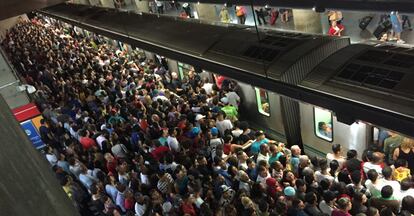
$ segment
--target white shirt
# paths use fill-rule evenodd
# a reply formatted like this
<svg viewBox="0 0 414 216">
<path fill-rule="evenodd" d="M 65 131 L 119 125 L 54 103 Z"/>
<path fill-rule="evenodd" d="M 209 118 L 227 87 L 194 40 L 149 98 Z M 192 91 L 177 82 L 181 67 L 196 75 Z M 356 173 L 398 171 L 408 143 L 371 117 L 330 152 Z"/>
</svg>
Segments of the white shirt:
<svg viewBox="0 0 414 216">
<path fill-rule="evenodd" d="M 399 200 L 401 200 L 406 196 L 410 196 L 414 197 L 414 189 L 411 188 L 405 191 L 399 190 L 399 193 L 400 197 L 397 197 L 393 196 Z"/>
<path fill-rule="evenodd" d="M 224 121 L 217 121 L 216 123 L 216 127 L 219 131 L 223 137 L 226 130 L 230 130 L 234 127 L 233 126 L 230 120 L 226 119 L 222 120 Z"/>
<path fill-rule="evenodd" d="M 326 203 L 325 200 L 322 200 L 319 205 L 319 209 L 323 212 L 322 213 L 326 214 L 331 215 L 331 214 L 333 210 L 333 208 Z"/>
<path fill-rule="evenodd" d="M 323 179 L 327 179 L 331 182 L 332 182 L 336 179 L 334 177 L 328 174 L 326 175 L 322 174 L 321 171 L 316 171 L 315 174 L 315 179 L 319 184 Z"/>
<path fill-rule="evenodd" d="M 58 160 L 56 156 L 53 154 L 46 154 L 46 157 L 49 162 L 52 166 L 56 165 Z"/>
<path fill-rule="evenodd" d="M 232 91 L 233 92 L 230 92 L 226 93 L 226 97 L 228 98 L 229 104 L 233 105 L 234 107 L 238 108 L 238 103 L 237 103 L 240 99 L 240 98 L 237 93 Z"/>
<path fill-rule="evenodd" d="M 147 207 L 146 206 L 145 204 L 142 205 L 137 202 L 136 201 L 134 208 L 135 208 L 135 212 L 136 216 L 143 216 L 145 212 Z"/>
<path fill-rule="evenodd" d="M 372 169 L 376 170 L 376 172 L 380 175 L 378 176 L 382 176 L 382 169 L 380 165 L 376 165 L 370 162 L 365 162 L 363 166 L 364 172 L 367 173 L 368 173 L 368 171 Z"/>
<path fill-rule="evenodd" d="M 213 89 L 212 90 L 213 84 L 211 83 L 205 83 L 202 87 L 206 92 L 207 95 L 210 95 L 212 93 Z"/>
<path fill-rule="evenodd" d="M 101 135 L 97 137 L 96 140 L 96 141 L 102 151 L 102 142 L 106 140 L 108 140 L 102 135 Z"/>
<path fill-rule="evenodd" d="M 399 182 L 394 180 L 388 180 L 384 179 L 383 182 L 384 183 L 383 186 L 388 185 L 390 185 L 392 187 L 393 191 L 393 197 L 397 199 L 401 201 L 402 199 L 400 192 L 401 187 Z M 401 199 L 401 200 L 398 198 L 401 197 Z"/>
<path fill-rule="evenodd" d="M 180 151 L 180 147 L 178 141 L 175 137 L 168 136 L 167 141 L 169 147 L 171 151 L 178 152 Z"/>
<path fill-rule="evenodd" d="M 260 153 L 259 152 L 256 162 L 258 165 L 260 161 L 264 160 L 268 163 L 270 156 L 269 158 L 269 154 L 264 155 Z"/>
<path fill-rule="evenodd" d="M 372 195 L 374 197 L 381 197 L 381 190 L 384 185 L 384 183 L 382 179 L 377 179 L 377 183 L 375 185 L 368 179 L 367 181 L 366 179 L 365 185 L 366 187 Z"/>
</svg>

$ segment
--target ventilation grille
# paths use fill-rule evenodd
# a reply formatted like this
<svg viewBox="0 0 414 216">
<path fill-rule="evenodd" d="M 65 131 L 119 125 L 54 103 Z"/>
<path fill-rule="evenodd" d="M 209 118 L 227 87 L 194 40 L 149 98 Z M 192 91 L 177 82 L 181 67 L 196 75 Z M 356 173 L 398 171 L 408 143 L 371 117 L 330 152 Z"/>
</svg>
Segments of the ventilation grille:
<svg viewBox="0 0 414 216">
<path fill-rule="evenodd" d="M 337 77 L 359 85 L 369 85 L 383 88 L 388 89 L 392 89 L 401 81 L 405 74 L 401 72 L 368 66 L 352 63 L 344 67 L 344 68 Z"/>
<path fill-rule="evenodd" d="M 297 33 L 298 34 L 288 33 L 275 33 L 277 34 L 268 35 L 257 43 L 248 47 L 243 53 L 242 56 L 250 58 L 270 62 L 274 60 L 279 54 L 295 46 L 306 38 L 310 36 Z"/>
</svg>

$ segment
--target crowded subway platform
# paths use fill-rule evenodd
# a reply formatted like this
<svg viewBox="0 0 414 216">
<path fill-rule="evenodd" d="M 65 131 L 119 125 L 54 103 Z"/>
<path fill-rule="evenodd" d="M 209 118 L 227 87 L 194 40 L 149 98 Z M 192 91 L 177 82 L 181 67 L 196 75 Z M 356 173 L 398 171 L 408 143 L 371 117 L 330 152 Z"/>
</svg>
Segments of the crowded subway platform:
<svg viewBox="0 0 414 216">
<path fill-rule="evenodd" d="M 82 215 L 335 215 L 410 215 L 414 213 L 414 187 L 411 173 L 414 168 L 414 140 L 407 138 L 395 139 L 396 146 L 390 156 L 381 149 L 371 148 L 360 155 L 353 149 L 343 152 L 340 144 L 332 144 L 332 152 L 324 158 L 305 155 L 297 145 L 289 146 L 266 137 L 265 132 L 253 129 L 238 111 L 238 105 L 243 102 L 238 95 L 237 81 L 216 75 L 214 80 L 202 78 L 193 68 L 188 73 L 188 78 L 182 79 L 177 72 L 171 71 L 162 61 L 148 60 L 144 54 L 119 49 L 95 34 L 83 35 L 59 22 L 43 17 L 36 17 L 29 21 L 22 21 L 8 32 L 2 44 L 19 74 L 29 84 L 36 87 L 35 100 L 44 117 L 40 131 L 43 142 L 47 144 L 45 156 L 62 187 Z"/>
</svg>

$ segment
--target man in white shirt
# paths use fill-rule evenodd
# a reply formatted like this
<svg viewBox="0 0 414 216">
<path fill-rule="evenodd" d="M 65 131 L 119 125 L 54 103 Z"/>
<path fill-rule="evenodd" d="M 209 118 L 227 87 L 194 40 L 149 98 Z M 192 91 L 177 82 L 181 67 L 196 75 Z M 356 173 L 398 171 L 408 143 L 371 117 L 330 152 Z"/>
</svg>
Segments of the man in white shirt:
<svg viewBox="0 0 414 216">
<path fill-rule="evenodd" d="M 381 196 L 381 190 L 384 185 L 383 181 L 384 180 L 380 178 L 376 170 L 372 169 L 367 172 L 367 174 L 368 180 L 366 180 L 365 185 L 367 189 L 368 189 L 372 196 L 373 197 L 380 198 Z"/>
<path fill-rule="evenodd" d="M 260 151 L 257 157 L 256 163 L 259 164 L 259 162 L 263 160 L 267 162 L 269 161 L 269 148 L 267 144 L 264 144 L 260 146 Z"/>
<path fill-rule="evenodd" d="M 240 101 L 240 98 L 237 93 L 232 90 L 229 91 L 229 92 L 225 94 L 228 100 L 228 103 L 234 106 L 234 107 L 238 108 L 238 105 Z"/>
<path fill-rule="evenodd" d="M 365 173 L 368 173 L 369 170 L 374 169 L 382 178 L 382 169 L 380 165 L 381 161 L 382 163 L 383 154 L 382 154 L 380 152 L 376 152 L 369 154 L 368 152 L 367 157 L 369 161 L 364 163 L 363 168 Z"/>
<path fill-rule="evenodd" d="M 233 126 L 230 120 L 226 119 L 225 118 L 225 113 L 223 111 L 219 111 L 217 116 L 216 127 L 219 131 L 221 136 L 224 137 L 225 132 L 226 130 L 230 130 L 234 127 Z"/>
<path fill-rule="evenodd" d="M 399 198 L 400 196 L 399 192 L 401 187 L 399 182 L 395 180 L 392 180 L 392 175 L 393 171 L 391 167 L 388 166 L 383 168 L 382 173 L 384 177 L 383 181 L 384 185 L 390 185 L 393 189 L 394 193 L 393 194 L 394 198 L 395 198 L 401 201 L 403 197 L 402 196 L 400 200 Z"/>
<path fill-rule="evenodd" d="M 180 146 L 178 140 L 176 138 L 177 132 L 176 128 L 173 128 L 169 129 L 169 135 L 167 139 L 167 143 L 171 151 L 175 152 L 179 152 L 180 150 Z"/>
<path fill-rule="evenodd" d="M 146 203 L 145 202 L 145 198 L 141 193 L 137 192 L 135 195 L 136 202 L 134 208 L 135 208 L 135 212 L 136 216 L 143 216 L 145 214 L 147 207 Z"/>
<path fill-rule="evenodd" d="M 204 84 L 202 87 L 206 92 L 207 95 L 211 95 L 211 94 L 213 90 L 213 84 L 211 83 L 209 83 L 208 78 L 206 78 L 203 80 Z"/>
</svg>

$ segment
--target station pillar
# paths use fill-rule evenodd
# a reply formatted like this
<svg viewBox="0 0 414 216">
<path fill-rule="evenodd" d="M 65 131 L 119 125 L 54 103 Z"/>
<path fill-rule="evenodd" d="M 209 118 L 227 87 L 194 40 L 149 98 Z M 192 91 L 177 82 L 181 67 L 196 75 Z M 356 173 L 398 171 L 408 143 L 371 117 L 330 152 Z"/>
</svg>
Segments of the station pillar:
<svg viewBox="0 0 414 216">
<path fill-rule="evenodd" d="M 308 33 L 323 33 L 322 25 L 321 20 L 321 15 L 311 10 L 294 9 L 293 11 L 292 9 L 294 24 L 295 30 Z"/>
<path fill-rule="evenodd" d="M 218 21 L 220 20 L 219 16 L 217 12 L 217 6 L 213 4 L 194 4 L 196 10 L 198 14 L 198 18 L 202 20 L 213 21 Z"/>
<path fill-rule="evenodd" d="M 149 11 L 149 1 L 147 0 L 134 0 L 136 7 L 138 12 L 143 12 L 148 13 Z"/>
</svg>

